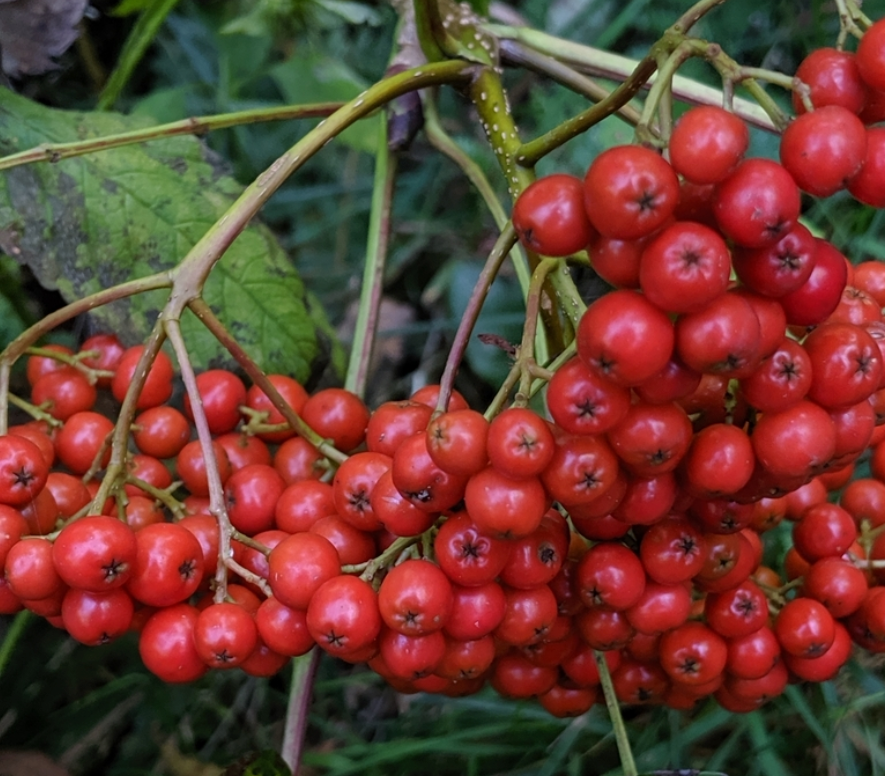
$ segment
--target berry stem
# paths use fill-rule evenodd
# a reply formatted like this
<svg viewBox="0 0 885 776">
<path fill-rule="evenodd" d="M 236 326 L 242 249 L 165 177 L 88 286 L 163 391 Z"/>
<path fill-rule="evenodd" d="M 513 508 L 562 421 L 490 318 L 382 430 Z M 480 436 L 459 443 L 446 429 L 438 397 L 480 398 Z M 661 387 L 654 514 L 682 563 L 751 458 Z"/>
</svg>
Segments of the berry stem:
<svg viewBox="0 0 885 776">
<path fill-rule="evenodd" d="M 454 380 L 464 354 L 474 326 L 500 267 L 510 251 L 516 243 L 517 236 L 511 221 L 505 226 L 488 257 L 468 301 L 449 352 L 443 374 L 440 380 L 440 391 L 436 409 L 437 413 L 445 412 L 454 386 Z"/>
<path fill-rule="evenodd" d="M 165 489 L 159 488 L 144 480 L 130 474 L 126 476 L 125 484 L 131 484 L 139 488 L 156 500 L 162 503 L 172 514 L 174 519 L 178 520 L 184 517 L 186 513 L 184 505 L 173 496 L 171 491 L 177 488 L 181 483 L 177 482 Z"/>
<path fill-rule="evenodd" d="M 606 705 L 612 725 L 621 762 L 625 776 L 638 776 L 638 770 L 633 755 L 622 714 L 620 710 L 619 703 L 615 692 L 611 675 L 603 653 L 598 650 L 594 650 L 594 656 L 600 677 L 600 682 L 602 687 Z"/>
<path fill-rule="evenodd" d="M 536 363 L 533 345 L 536 338 L 536 333 L 539 317 L 543 286 L 549 274 L 565 264 L 561 259 L 545 258 L 538 265 L 533 273 L 530 287 L 526 302 L 526 312 L 522 338 L 517 359 L 520 366 L 520 378 L 518 391 L 514 405 L 519 406 L 526 406 L 533 378 L 532 367 Z"/>
<path fill-rule="evenodd" d="M 43 406 L 39 407 L 11 393 L 7 395 L 9 403 L 24 411 L 34 419 L 45 422 L 56 429 L 62 426 L 63 422 L 51 415 Z M 43 404 L 49 405 L 50 401 Z"/>
<path fill-rule="evenodd" d="M 859 5 L 855 0 L 836 0 L 840 24 L 840 32 L 837 41 L 837 48 L 842 50 L 849 34 L 861 39 L 864 29 L 871 26 L 872 22 L 867 16 L 863 14 Z"/>
<path fill-rule="evenodd" d="M 111 437 L 111 451 L 110 460 L 99 488 L 92 502 L 94 508 L 100 510 L 108 497 L 126 477 L 126 462 L 128 450 L 129 433 L 137 408 L 137 402 L 151 367 L 165 340 L 166 334 L 162 315 L 158 319 L 146 343 L 138 361 L 131 381 L 121 406 Z"/>
<path fill-rule="evenodd" d="M 723 4 L 726 0 L 700 0 L 682 14 L 682 15 L 670 28 L 671 31 L 687 34 L 696 23 L 706 14 L 716 7 Z"/>
<path fill-rule="evenodd" d="M 264 108 L 198 117 L 194 117 L 141 129 L 85 140 L 62 143 L 44 144 L 0 158 L 0 170 L 38 162 L 56 163 L 62 160 L 143 142 L 184 135 L 202 136 L 212 131 L 242 125 L 271 121 L 326 117 L 338 110 L 344 104 L 339 102 L 321 103 Z"/>
<path fill-rule="evenodd" d="M 378 150 L 375 160 L 375 168 L 366 253 L 357 318 L 344 387 L 363 398 L 365 394 L 370 364 L 377 332 L 387 254 L 390 236 L 392 203 L 398 157 L 388 147 L 387 121 L 380 121 L 379 126 Z"/>
<path fill-rule="evenodd" d="M 234 529 L 227 512 L 223 485 L 221 480 L 210 428 L 196 380 L 196 376 L 177 319 L 165 320 L 165 328 L 179 364 L 179 367 L 192 410 L 193 417 L 205 464 L 209 494 L 209 511 L 218 522 L 219 543 L 215 579 L 214 599 L 216 603 L 223 603 L 227 595 L 227 562 L 231 557 L 231 537 Z"/>
<path fill-rule="evenodd" d="M 283 416 L 291 428 L 313 445 L 328 458 L 338 464 L 342 463 L 348 458 L 321 437 L 301 419 L 282 397 L 264 373 L 226 329 L 223 324 L 201 298 L 195 298 L 188 303 L 190 309 L 229 352 L 250 378 L 268 397 L 273 405 Z"/>
<path fill-rule="evenodd" d="M 89 367 L 82 361 L 85 358 L 98 356 L 98 351 L 91 351 L 81 352 L 71 355 L 49 348 L 33 346 L 26 349 L 25 355 L 50 358 L 66 365 L 74 368 L 83 373 L 93 386 L 100 377 L 112 378 L 114 373 L 106 370 L 96 370 Z"/>
<path fill-rule="evenodd" d="M 517 41 L 504 39 L 500 44 L 502 56 L 509 62 L 550 78 L 592 101 L 597 103 L 609 98 L 612 91 L 579 72 L 569 65 L 547 55 L 541 53 Z M 626 103 L 613 112 L 629 124 L 634 126 L 639 122 L 640 111 Z"/>
<path fill-rule="evenodd" d="M 251 537 L 233 528 L 232 535 L 233 539 L 252 549 L 254 549 L 267 557 L 270 553 L 272 549 Z"/>
<path fill-rule="evenodd" d="M 533 166 L 542 158 L 568 141 L 592 127 L 625 105 L 638 93 L 657 68 L 655 61 L 650 55 L 638 62 L 636 67 L 626 79 L 604 99 L 573 117 L 564 121 L 544 135 L 522 145 L 517 156 L 518 164 L 525 166 Z"/>
</svg>

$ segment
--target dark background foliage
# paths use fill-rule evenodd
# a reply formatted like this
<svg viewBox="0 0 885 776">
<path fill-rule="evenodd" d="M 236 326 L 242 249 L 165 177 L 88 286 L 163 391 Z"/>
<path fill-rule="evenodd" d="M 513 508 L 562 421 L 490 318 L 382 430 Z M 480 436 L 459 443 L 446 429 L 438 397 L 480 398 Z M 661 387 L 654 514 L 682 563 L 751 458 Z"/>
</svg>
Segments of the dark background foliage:
<svg viewBox="0 0 885 776">
<path fill-rule="evenodd" d="M 97 650 L 80 647 L 37 618 L 0 623 L 6 642 L 0 654 L 0 774 L 107 774 L 217 774 L 246 754 L 279 746 L 289 676 L 257 681 L 235 672 L 213 674 L 190 687 L 165 686 L 142 669 L 133 637 Z M 390 55 L 398 16 L 387 4 L 336 0 L 181 0 L 151 36 L 152 41 L 113 103 L 114 109 L 155 122 L 290 103 L 347 99 L 382 76 Z M 310 773 L 344 774 L 596 774 L 619 767 L 604 707 L 573 721 L 555 720 L 531 703 L 513 704 L 489 692 L 457 701 L 425 696 L 398 696 L 371 673 L 324 659 L 315 689 L 305 762 Z M 497 229 L 466 177 L 419 135 L 400 160 L 379 356 L 370 387 L 370 403 L 401 396 L 439 376 L 450 337 Z M 627 711 L 639 766 L 650 771 L 683 768 L 768 776 L 882 773 L 885 768 L 882 662 L 870 659 L 852 663 L 835 682 L 795 687 L 760 712 L 738 717 L 708 704 L 689 714 L 656 710 Z M 368 120 L 328 146 L 276 194 L 261 214 L 346 344 L 353 322 L 365 249 L 377 124 Z M 56 59 L 56 68 L 29 75 L 3 60 L 12 89 L 45 106 L 90 111 L 110 99 L 105 87 L 145 9 L 162 3 L 128 0 L 120 4 L 96 1 L 79 25 L 77 41 Z M 811 48 L 833 44 L 838 28 L 834 5 L 818 0 L 729 1 L 705 18 L 697 31 L 746 64 L 791 72 Z M 524 0 L 511 9 L 547 32 L 638 58 L 687 5 L 673 0 Z M 313 124 L 305 119 L 243 126 L 210 134 L 205 143 L 240 184 L 246 185 Z M 856 260 L 884 257 L 882 215 L 839 196 L 824 204 L 809 204 L 806 221 Z M 547 130 L 585 106 L 582 98 L 520 70 L 505 74 L 519 125 L 526 138 Z M 29 270 L 0 254 L 0 337 L 4 342 L 61 303 L 57 294 L 43 290 Z M 444 90 L 440 95 L 443 124 L 486 172 L 505 201 L 504 187 L 477 123 L 462 96 Z M 598 150 L 631 137 L 630 128 L 610 118 L 544 160 L 539 171 L 566 170 L 580 175 Z M 458 384 L 476 406 L 488 399 L 508 366 L 505 353 L 475 341 Z M 478 330 L 518 340 L 523 312 L 516 278 L 505 274 L 496 285 Z M 8 12 L 27 0 L 0 1 L 0 46 L 7 52 L 17 31 Z M 754 132 L 753 153 L 772 156 L 777 141 Z M 81 337 L 93 325 L 83 319 L 57 335 L 68 342 Z M 713 71 L 691 62 L 685 73 L 715 85 Z M 875 19 L 885 8 L 879 0 L 864 9 Z"/>
</svg>

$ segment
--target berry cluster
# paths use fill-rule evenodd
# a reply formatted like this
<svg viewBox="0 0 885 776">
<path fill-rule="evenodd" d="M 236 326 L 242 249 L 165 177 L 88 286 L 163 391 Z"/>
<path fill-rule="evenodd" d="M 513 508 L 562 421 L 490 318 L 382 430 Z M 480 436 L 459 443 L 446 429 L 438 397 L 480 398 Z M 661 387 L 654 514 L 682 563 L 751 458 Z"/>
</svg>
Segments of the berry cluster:
<svg viewBox="0 0 885 776">
<path fill-rule="evenodd" d="M 518 401 L 489 420 L 454 393 L 440 412 L 438 385 L 370 411 L 357 396 L 336 387 L 310 395 L 291 377 L 272 374 L 268 380 L 305 427 L 300 436 L 263 390 L 222 369 L 196 375 L 197 417 L 212 439 L 198 440 L 191 401 L 176 402 L 174 364 L 160 350 L 143 382 L 131 428 L 119 428 L 95 406 L 125 400 L 144 347 L 124 348 L 111 334 L 93 337 L 76 353 L 52 345 L 32 355 L 27 366 L 32 422 L 12 427 L 0 442 L 0 613 L 33 610 L 86 644 L 101 644 L 136 629 L 144 663 L 166 682 L 190 682 L 214 667 L 268 676 L 317 645 L 336 658 L 368 665 L 400 690 L 471 694 L 488 683 L 508 698 L 536 697 L 554 715 L 580 714 L 597 701 L 604 662 L 620 701 L 686 708 L 711 695 L 729 710 L 748 711 L 781 692 L 791 679 L 824 680 L 849 658 L 852 642 L 878 653 L 885 645 L 885 264 L 851 262 L 800 223 L 801 192 L 826 197 L 844 188 L 864 203 L 884 206 L 885 132 L 870 124 L 885 116 L 885 26 L 868 31 L 856 55 L 833 50 L 816 51 L 801 67 L 796 119 L 783 134 L 780 162 L 747 158 L 748 132 L 741 120 L 719 107 L 688 111 L 673 128 L 668 157 L 641 146 L 617 146 L 597 156 L 583 178 L 551 175 L 528 187 L 514 207 L 513 224 L 528 249 L 556 258 L 587 250 L 594 268 L 614 289 L 591 303 L 576 328 L 576 352 L 547 381 L 545 417 Z M 762 564 L 766 533 L 786 519 L 793 521 L 793 543 L 781 574 Z M 872 478 L 852 480 L 854 462 L 871 448 Z"/>
</svg>

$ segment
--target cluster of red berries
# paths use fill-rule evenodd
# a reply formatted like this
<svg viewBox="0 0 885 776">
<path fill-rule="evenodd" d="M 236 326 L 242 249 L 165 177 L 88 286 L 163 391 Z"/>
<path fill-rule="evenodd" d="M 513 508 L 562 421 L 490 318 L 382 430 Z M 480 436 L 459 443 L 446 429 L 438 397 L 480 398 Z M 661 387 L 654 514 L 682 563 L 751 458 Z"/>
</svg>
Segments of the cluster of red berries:
<svg viewBox="0 0 885 776">
<path fill-rule="evenodd" d="M 136 629 L 144 664 L 170 683 L 195 680 L 212 667 L 268 676 L 316 645 L 346 662 L 365 662 L 399 690 L 471 694 L 488 683 L 508 698 L 536 697 L 552 714 L 580 714 L 599 700 L 601 653 L 621 701 L 686 708 L 711 695 L 729 710 L 751 711 L 795 679 L 820 681 L 835 675 L 855 644 L 885 652 L 885 287 L 885 264 L 856 264 L 800 224 L 801 190 L 823 197 L 845 187 L 860 200 L 881 207 L 885 138 L 863 122 L 879 120 L 885 91 L 885 32 L 874 26 L 855 55 L 829 50 L 811 55 L 798 74 L 810 88 L 782 142 L 782 162 L 744 158 L 749 138 L 743 122 L 721 108 L 693 108 L 674 126 L 668 158 L 641 146 L 615 147 L 595 158 L 584 179 L 554 174 L 531 185 L 515 204 L 513 222 L 526 246 L 544 255 L 565 256 L 587 249 L 595 270 L 616 288 L 590 304 L 577 329 L 577 355 L 556 371 L 545 388 L 549 420 L 524 406 L 510 406 L 489 421 L 455 393 L 441 414 L 435 385 L 372 411 L 342 388 L 309 394 L 292 378 L 273 374 L 269 380 L 307 426 L 345 455 L 338 466 L 291 428 L 261 389 L 224 370 L 206 371 L 196 378 L 216 460 L 206 463 L 189 401 L 174 404 L 174 364 L 161 350 L 139 395 L 122 473 L 108 467 L 114 423 L 94 409 L 100 389 L 123 401 L 143 351 L 103 334 L 86 341 L 78 354 L 61 348 L 30 356 L 31 411 L 49 417 L 11 428 L 0 443 L 0 613 L 31 609 L 87 644 L 101 644 Z M 764 534 L 786 518 L 795 523 L 782 577 L 763 564 Z M 852 481 L 854 462 L 871 448 L 873 478 Z M 224 499 L 209 485 L 217 469 Z M 840 489 L 842 504 L 828 503 L 828 492 Z"/>
<path fill-rule="evenodd" d="M 597 156 L 582 179 L 560 173 L 538 180 L 514 205 L 513 223 L 524 245 L 539 254 L 564 257 L 585 249 L 596 272 L 616 288 L 592 303 L 577 328 L 577 356 L 557 371 L 547 386 L 547 408 L 554 422 L 557 455 L 570 466 L 568 478 L 541 473 L 547 494 L 562 506 L 575 530 L 595 544 L 577 559 L 574 580 L 583 610 L 573 616 L 583 644 L 599 650 L 620 649 L 614 680 L 620 699 L 688 706 L 709 693 L 730 710 L 749 710 L 782 691 L 790 679 L 829 679 L 850 656 L 852 640 L 873 652 L 885 649 L 881 620 L 883 484 L 874 478 L 848 484 L 842 505 L 827 503 L 827 491 L 847 485 L 856 460 L 872 447 L 874 472 L 882 475 L 885 393 L 885 265 L 874 261 L 852 265 L 830 242 L 814 236 L 799 222 L 802 192 L 825 197 L 845 188 L 863 203 L 883 207 L 882 169 L 885 132 L 877 126 L 884 93 L 874 74 L 885 73 L 885 22 L 873 27 L 856 55 L 831 49 L 815 52 L 800 67 L 808 104 L 797 97 L 797 117 L 782 134 L 781 162 L 747 158 L 748 130 L 739 117 L 715 106 L 691 109 L 675 124 L 666 156 L 640 146 L 617 146 Z M 786 516 L 795 521 L 786 582 L 761 564 L 764 546 L 760 536 Z M 558 665 L 573 684 L 567 659 Z"/>
</svg>

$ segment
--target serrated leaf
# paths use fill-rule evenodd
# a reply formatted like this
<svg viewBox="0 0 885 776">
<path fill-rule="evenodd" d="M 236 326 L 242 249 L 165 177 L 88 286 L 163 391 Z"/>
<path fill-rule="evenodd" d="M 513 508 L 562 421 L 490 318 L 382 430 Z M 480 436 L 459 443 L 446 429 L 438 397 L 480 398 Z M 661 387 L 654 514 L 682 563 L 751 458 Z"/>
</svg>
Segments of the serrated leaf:
<svg viewBox="0 0 885 776">
<path fill-rule="evenodd" d="M 13 168 L 0 175 L 0 248 L 31 268 L 40 283 L 70 301 L 130 279 L 173 268 L 241 193 L 239 184 L 223 172 L 202 143 L 190 136 L 155 141 L 70 159 L 54 165 L 44 164 Z M 254 359 L 269 371 L 285 372 L 306 381 L 315 363 L 329 358 L 330 338 L 324 335 L 325 353 L 317 337 L 317 322 L 327 329 L 322 311 L 310 302 L 295 268 L 269 230 L 255 222 L 238 237 L 210 275 L 202 295 Z M 146 125 L 144 120 L 103 113 L 80 113 L 52 110 L 0 89 L 0 153 L 9 153 L 44 143 L 108 135 Z M 166 298 L 166 291 L 155 291 L 110 304 L 91 313 L 101 328 L 114 331 L 128 344 L 144 340 Z M 202 368 L 230 363 L 228 356 L 194 316 L 186 315 L 181 323 L 195 366 Z"/>
</svg>

